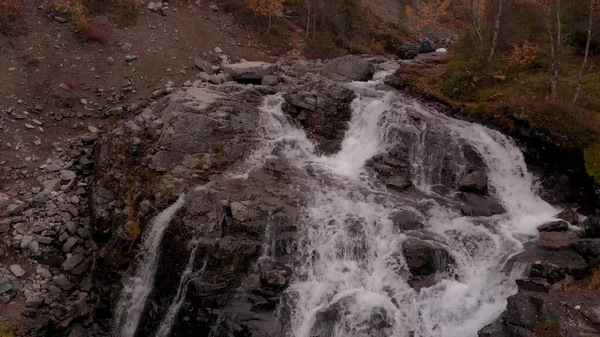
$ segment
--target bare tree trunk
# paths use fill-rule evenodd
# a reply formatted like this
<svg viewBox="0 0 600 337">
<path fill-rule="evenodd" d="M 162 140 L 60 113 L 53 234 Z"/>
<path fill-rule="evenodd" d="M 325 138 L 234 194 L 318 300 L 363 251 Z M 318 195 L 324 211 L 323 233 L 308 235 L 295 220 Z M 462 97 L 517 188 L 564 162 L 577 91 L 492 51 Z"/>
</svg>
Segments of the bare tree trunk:
<svg viewBox="0 0 600 337">
<path fill-rule="evenodd" d="M 506 0 L 497 0 L 498 2 L 498 11 L 496 15 L 495 20 L 492 40 L 492 44 L 489 56 L 488 57 L 488 62 L 491 62 L 494 56 L 497 44 L 500 29 L 501 25 L 501 18 L 503 13 L 503 9 L 504 1 Z"/>
<path fill-rule="evenodd" d="M 268 18 L 269 22 L 268 20 L 268 33 L 270 36 L 270 31 L 272 19 L 272 16 L 269 12 Z"/>
<path fill-rule="evenodd" d="M 479 40 L 479 41 L 483 41 L 480 24 L 479 13 L 480 0 L 470 0 L 471 14 L 472 24 Z"/>
<path fill-rule="evenodd" d="M 313 40 L 316 40 L 316 34 L 317 18 L 317 14 L 318 4 L 316 0 L 311 0 L 312 2 L 312 9 L 313 13 L 312 20 L 312 30 Z"/>
<path fill-rule="evenodd" d="M 557 96 L 557 89 L 560 76 L 560 72 L 562 67 L 562 46 L 561 48 L 562 40 L 562 36 L 561 32 L 562 28 L 561 19 L 561 0 L 556 0 L 556 18 L 557 24 L 556 31 L 557 29 L 556 40 L 556 52 L 554 60 L 554 64 L 552 73 L 551 86 L 552 90 L 551 95 L 552 100 L 555 100 Z"/>
<path fill-rule="evenodd" d="M 308 11 L 307 18 L 306 29 L 305 38 L 308 38 L 309 34 L 310 22 L 311 14 L 311 10 L 310 1 L 306 1 L 306 3 Z"/>
<path fill-rule="evenodd" d="M 594 5 L 594 0 L 589 0 L 589 17 L 588 26 L 587 39 L 585 51 L 584 58 L 581 64 L 578 75 L 578 84 L 573 100 L 573 104 L 576 104 L 580 93 L 583 81 L 583 74 L 588 58 L 589 50 L 591 42 L 591 37 L 593 24 L 593 20 L 594 12 L 593 13 Z"/>
<path fill-rule="evenodd" d="M 551 55 L 550 53 L 551 61 L 551 67 L 550 71 L 551 83 L 551 96 L 553 100 L 555 98 L 556 90 L 556 84 L 557 84 L 554 80 L 555 69 L 557 64 L 556 57 L 556 49 L 553 31 L 549 16 L 551 14 L 547 14 L 545 17 L 545 22 L 546 28 L 550 39 Z"/>
</svg>

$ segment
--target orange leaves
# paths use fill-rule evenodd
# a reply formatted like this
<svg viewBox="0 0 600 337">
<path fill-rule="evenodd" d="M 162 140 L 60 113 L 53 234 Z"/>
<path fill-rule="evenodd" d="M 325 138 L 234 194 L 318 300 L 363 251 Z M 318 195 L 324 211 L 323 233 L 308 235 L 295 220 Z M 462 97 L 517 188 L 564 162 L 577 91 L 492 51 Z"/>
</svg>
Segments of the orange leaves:
<svg viewBox="0 0 600 337">
<path fill-rule="evenodd" d="M 258 15 L 265 16 L 270 16 L 282 10 L 283 6 L 283 0 L 246 0 L 246 5 L 254 12 Z"/>
<path fill-rule="evenodd" d="M 539 48 L 536 44 L 526 41 L 520 45 L 517 44 L 513 45 L 513 50 L 511 54 L 508 58 L 510 65 L 514 67 L 520 67 L 527 68 L 533 65 L 537 62 L 538 58 L 538 52 Z"/>
</svg>

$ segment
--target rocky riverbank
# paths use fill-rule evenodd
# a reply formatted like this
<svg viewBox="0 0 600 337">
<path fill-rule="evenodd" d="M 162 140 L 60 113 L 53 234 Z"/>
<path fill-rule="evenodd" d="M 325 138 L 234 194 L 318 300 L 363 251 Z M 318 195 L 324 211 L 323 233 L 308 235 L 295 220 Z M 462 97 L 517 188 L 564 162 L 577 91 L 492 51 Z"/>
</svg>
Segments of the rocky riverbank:
<svg viewBox="0 0 600 337">
<path fill-rule="evenodd" d="M 338 153 L 352 115 L 352 102 L 358 95 L 340 80 L 369 80 L 375 71 L 395 67 L 391 60 L 348 56 L 328 64 L 320 76 L 323 64 L 299 61 L 293 67 L 261 62 L 230 63 L 224 58 L 218 65 L 196 58 L 195 65 L 202 70 L 199 81 L 155 91 L 146 106 L 130 110 L 133 114 L 102 133 L 91 127 L 90 132 L 66 144 L 60 144 L 42 167 L 44 173 L 18 195 L 0 195 L 0 228 L 5 252 L 0 271 L 0 310 L 10 313 L 9 318 L 21 323 L 21 331 L 32 336 L 107 336 L 114 332 L 113 321 L 123 282 L 135 269 L 139 245 L 152 219 L 184 193 L 186 201 L 166 230 L 161 241 L 155 285 L 142 314 L 137 336 L 152 335 L 161 325 L 180 287 L 185 293 L 171 329 L 171 336 L 209 335 L 218 336 L 282 336 L 297 300 L 287 290 L 296 269 L 298 248 L 297 233 L 304 216 L 309 179 L 320 176 L 316 169 L 302 170 L 291 164 L 282 151 L 287 144 L 270 140 L 271 126 L 261 119 L 261 111 L 281 104 L 282 118 L 303 129 L 320 154 Z M 555 148 L 543 142 L 523 141 L 530 167 L 539 167 L 543 181 L 540 193 L 548 202 L 572 206 L 558 216 L 565 221 L 541 226 L 539 240 L 511 260 L 525 268 L 525 279 L 518 280 L 519 292 L 508 299 L 507 311 L 498 322 L 479 332 L 483 336 L 539 336 L 540 329 L 571 337 L 598 333 L 597 295 L 582 281 L 593 273 L 599 255 L 598 220 L 577 213 L 592 214 L 596 203 L 589 198 L 589 180 L 571 166 L 547 159 Z M 467 217 L 487 217 L 507 212 L 489 188 L 483 160 L 471 146 L 459 145 L 466 167 L 456 168 L 449 157 L 439 161 L 440 184 L 436 186 L 436 202 Z M 359 191 L 382 201 L 408 197 L 418 199 L 427 197 L 413 185 L 417 178 L 410 168 L 411 144 L 415 139 L 400 128 L 389 135 L 398 141 L 395 147 L 370 159 L 366 165 L 389 194 Z M 413 238 L 401 245 L 409 285 L 416 291 L 433 286 L 454 272 L 457 262 L 443 246 Z M 425 219 L 400 210 L 392 220 L 400 233 L 422 230 Z M 335 320 L 341 310 L 332 305 L 316 315 L 325 326 Z M 401 87 L 396 73 L 385 81 L 391 87 Z M 191 260 L 194 272 L 187 281 L 181 278 Z M 316 323 L 313 336 L 325 337 L 328 332 Z M 282 91 L 283 102 L 264 99 Z M 419 114 L 407 112 L 408 119 L 418 122 Z M 429 142 L 448 143 L 447 138 L 430 138 Z M 337 183 L 324 179 L 324 185 Z"/>
</svg>

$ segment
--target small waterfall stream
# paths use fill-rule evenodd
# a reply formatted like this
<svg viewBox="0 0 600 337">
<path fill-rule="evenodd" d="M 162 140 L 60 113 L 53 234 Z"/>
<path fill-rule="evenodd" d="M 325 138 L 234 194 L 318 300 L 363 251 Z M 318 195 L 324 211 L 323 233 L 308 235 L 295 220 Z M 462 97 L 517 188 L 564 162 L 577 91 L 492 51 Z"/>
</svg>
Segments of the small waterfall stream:
<svg viewBox="0 0 600 337">
<path fill-rule="evenodd" d="M 119 302 L 116 307 L 115 324 L 115 335 L 122 337 L 133 337 L 136 331 L 148 297 L 153 288 L 155 279 L 154 279 L 160 254 L 160 244 L 164 233 L 176 212 L 184 205 L 185 200 L 185 196 L 181 195 L 176 202 L 164 210 L 153 219 L 150 224 L 150 228 L 145 231 L 142 241 L 138 256 L 139 261 L 135 273 L 125 281 Z"/>
</svg>

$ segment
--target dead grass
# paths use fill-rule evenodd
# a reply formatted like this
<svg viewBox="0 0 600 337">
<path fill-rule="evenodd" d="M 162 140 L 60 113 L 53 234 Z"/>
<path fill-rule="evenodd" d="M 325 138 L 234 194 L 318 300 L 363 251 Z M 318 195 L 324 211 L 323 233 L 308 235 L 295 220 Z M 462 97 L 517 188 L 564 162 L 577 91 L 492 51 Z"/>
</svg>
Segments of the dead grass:
<svg viewBox="0 0 600 337">
<path fill-rule="evenodd" d="M 19 331 L 17 323 L 13 322 L 0 321 L 0 337 L 15 337 L 18 335 Z"/>
<path fill-rule="evenodd" d="M 0 0 L 0 34 L 9 35 L 16 35 L 22 30 L 23 26 L 23 21 L 25 8 L 24 5 L 24 0 Z"/>
</svg>

